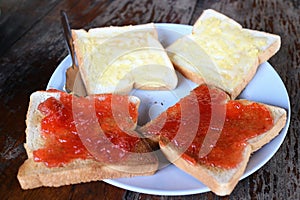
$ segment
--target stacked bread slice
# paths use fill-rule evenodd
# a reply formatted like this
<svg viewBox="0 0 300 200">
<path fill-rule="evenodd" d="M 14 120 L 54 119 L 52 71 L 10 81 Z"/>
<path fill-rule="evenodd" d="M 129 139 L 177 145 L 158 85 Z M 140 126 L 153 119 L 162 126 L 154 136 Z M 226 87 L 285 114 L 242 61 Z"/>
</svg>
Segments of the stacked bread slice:
<svg viewBox="0 0 300 200">
<path fill-rule="evenodd" d="M 85 100 L 60 91 L 37 91 L 31 95 L 30 102 L 27 114 L 26 125 L 26 140 L 25 147 L 28 158 L 21 166 L 18 173 L 18 179 L 23 189 L 30 189 L 43 186 L 51 186 L 56 187 L 66 185 L 114 178 L 151 175 L 158 169 L 158 161 L 148 144 L 141 139 L 137 142 L 132 152 L 127 152 L 128 155 L 120 162 L 121 158 L 118 157 L 111 162 L 106 157 L 98 159 L 94 154 L 90 155 L 85 158 L 75 157 L 66 162 L 61 162 L 54 166 L 47 165 L 47 160 L 37 161 L 39 160 L 34 154 L 34 152 L 47 147 L 47 133 L 42 133 L 42 121 L 47 116 L 38 106 L 52 97 L 60 103 L 61 96 L 66 96 L 73 99 L 73 111 L 72 115 L 81 114 L 81 111 L 74 107 L 80 104 Z M 136 126 L 137 113 L 133 119 L 128 115 L 122 115 L 123 119 L 122 123 L 125 128 L 124 132 L 130 132 L 133 136 L 138 138 L 138 133 L 134 131 Z M 133 96 L 120 96 L 129 102 L 123 101 L 117 105 L 119 109 L 128 109 L 128 103 L 134 105 L 136 113 L 140 102 L 139 99 Z M 52 149 L 59 150 L 61 153 L 55 157 L 55 161 L 63 160 L 67 155 L 67 149 L 63 150 L 52 147 L 47 149 L 47 154 L 51 154 Z M 98 126 L 111 126 L 113 118 L 105 118 L 105 120 L 100 120 Z M 86 98 L 93 98 L 97 101 L 104 101 L 110 98 L 110 95 L 105 94 Z M 75 118 L 70 122 L 79 124 L 90 119 L 81 118 Z M 113 108 L 109 107 L 105 110 L 95 108 L 94 112 L 100 113 L 102 115 Z M 77 127 L 77 133 L 69 133 L 70 137 L 84 131 L 83 128 Z M 56 129 L 55 134 L 63 134 L 59 131 L 59 127 L 53 127 Z M 76 142 L 84 141 L 82 137 L 78 137 Z M 56 144 L 63 145 L 64 141 L 59 138 L 62 141 Z M 94 145 L 98 142 L 95 140 L 91 143 Z M 68 122 L 59 120 L 63 123 Z M 88 106 L 94 106 L 92 103 Z M 81 109 L 87 110 L 87 107 Z M 90 139 L 94 137 L 91 134 Z M 107 151 L 112 149 L 103 149 Z M 116 94 L 113 98 L 117 98 Z M 127 142 L 125 137 L 124 142 Z M 106 132 L 104 128 L 102 129 Z"/>
</svg>

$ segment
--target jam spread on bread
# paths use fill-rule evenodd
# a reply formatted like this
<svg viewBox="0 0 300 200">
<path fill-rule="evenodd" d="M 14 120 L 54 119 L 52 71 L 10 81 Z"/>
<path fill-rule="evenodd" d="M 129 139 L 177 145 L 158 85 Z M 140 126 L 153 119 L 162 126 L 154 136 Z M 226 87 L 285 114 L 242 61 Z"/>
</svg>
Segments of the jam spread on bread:
<svg viewBox="0 0 300 200">
<path fill-rule="evenodd" d="M 205 85 L 201 85 L 192 91 L 190 95 L 182 99 L 176 104 L 168 109 L 164 125 L 156 134 L 159 134 L 163 145 L 168 145 L 168 142 L 179 149 L 183 149 L 182 158 L 193 164 L 199 163 L 208 166 L 217 167 L 225 169 L 230 169 L 235 167 L 243 160 L 243 152 L 248 140 L 261 134 L 272 128 L 273 124 L 273 119 L 268 109 L 257 103 L 251 103 L 243 104 L 242 101 L 236 100 L 226 101 L 224 92 L 215 88 L 209 88 Z M 196 133 L 192 133 L 191 127 L 197 127 Z M 184 114 L 185 109 L 189 110 L 191 116 Z M 189 143 L 187 142 L 188 138 L 193 140 Z M 155 132 L 155 125 L 154 128 L 151 132 Z M 187 121 L 183 118 L 189 118 Z"/>
<path fill-rule="evenodd" d="M 84 145 L 82 141 L 90 141 L 95 139 L 93 127 L 91 124 L 94 121 L 101 129 L 110 143 L 114 148 L 121 149 L 122 155 L 116 153 L 108 156 L 114 156 L 116 160 L 124 156 L 124 152 L 130 151 L 134 151 L 135 146 L 140 138 L 128 134 L 126 130 L 134 127 L 137 119 L 137 106 L 133 103 L 128 101 L 128 96 L 116 96 L 108 94 L 90 96 L 86 98 L 82 97 L 77 97 L 66 93 L 60 92 L 60 98 L 58 99 L 51 97 L 39 104 L 38 109 L 43 115 L 41 122 L 41 130 L 42 136 L 45 141 L 44 148 L 33 151 L 34 160 L 38 162 L 43 162 L 49 167 L 57 167 L 79 158 L 84 159 L 95 157 L 95 151 L 99 154 L 103 154 L 99 148 L 95 150 L 91 153 L 89 148 Z M 109 159 L 105 154 L 101 159 Z M 117 112 L 123 112 L 126 111 L 123 115 Z M 112 103 L 116 104 L 115 109 Z M 57 92 L 57 90 L 51 90 Z"/>
</svg>

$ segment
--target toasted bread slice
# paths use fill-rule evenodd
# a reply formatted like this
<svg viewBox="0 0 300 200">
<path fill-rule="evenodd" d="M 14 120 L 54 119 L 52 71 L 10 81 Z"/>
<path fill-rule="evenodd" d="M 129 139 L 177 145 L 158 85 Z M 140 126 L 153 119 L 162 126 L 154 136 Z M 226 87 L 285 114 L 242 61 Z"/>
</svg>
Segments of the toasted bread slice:
<svg viewBox="0 0 300 200">
<path fill-rule="evenodd" d="M 189 79 L 199 84 L 204 83 L 218 87 L 228 93 L 232 99 L 236 98 L 250 81 L 255 74 L 259 65 L 266 61 L 278 51 L 281 43 L 280 36 L 260 31 L 246 29 L 232 19 L 216 11 L 210 9 L 205 10 L 193 26 L 193 30 L 191 34 L 185 36 L 177 40 L 166 49 L 176 69 Z"/>
<path fill-rule="evenodd" d="M 140 129 L 143 134 L 153 140 L 159 142 L 160 148 L 167 159 L 179 168 L 201 181 L 215 193 L 222 196 L 230 194 L 243 174 L 249 160 L 251 153 L 257 150 L 277 136 L 286 123 L 286 111 L 279 107 L 253 102 L 246 100 L 234 100 L 228 101 L 224 92 L 220 90 L 208 89 L 215 92 L 210 92 L 211 97 L 215 98 L 218 92 L 222 97 L 211 102 L 217 102 L 206 111 L 207 96 L 203 95 L 198 92 L 199 113 L 196 112 L 197 106 L 195 102 L 194 91 L 201 91 L 198 89 L 204 85 L 198 87 L 189 95 L 180 100 L 177 104 L 169 108 L 159 116 Z M 241 143 L 235 143 L 241 135 L 249 133 L 250 127 L 256 132 L 254 136 L 247 137 L 245 141 Z M 265 119 L 255 110 L 254 112 L 248 111 L 246 106 L 250 106 L 256 109 L 262 109 Z M 231 136 L 232 130 L 242 129 L 239 134 Z M 230 129 L 232 125 L 236 127 L 236 123 L 241 123 L 241 125 L 237 124 L 237 129 Z M 239 122 L 244 116 L 249 121 Z M 234 116 L 236 112 L 242 112 L 234 118 L 227 116 Z M 230 115 L 229 110 L 234 110 L 233 115 Z M 239 106 L 233 109 L 227 106 Z M 240 108 L 239 105 L 245 105 L 245 108 Z M 235 148 L 240 149 L 241 152 L 235 151 Z M 228 142 L 227 138 L 234 143 Z M 216 110 L 212 111 L 214 105 Z M 205 116 L 208 115 L 208 121 Z M 258 122 L 262 125 L 257 125 Z M 224 158 L 221 161 L 220 157 Z M 255 120 L 257 122 L 251 123 Z M 207 123 L 207 129 L 205 128 Z"/>
<path fill-rule="evenodd" d="M 58 99 L 60 98 L 61 92 L 55 92 L 39 91 L 32 94 L 30 98 L 30 102 L 27 114 L 26 125 L 26 143 L 24 144 L 28 158 L 19 169 L 17 177 L 23 189 L 30 189 L 43 186 L 51 186 L 55 187 L 72 184 L 109 179 L 124 177 L 141 176 L 150 175 L 154 174 L 158 167 L 158 161 L 148 144 L 141 140 L 135 146 L 133 154 L 129 154 L 122 162 L 114 164 L 115 163 L 101 162 L 90 156 L 85 159 L 75 158 L 68 162 L 59 166 L 51 167 L 46 166 L 44 162 L 35 162 L 33 154 L 34 151 L 44 147 L 45 143 L 45 140 L 41 133 L 41 121 L 44 116 L 38 109 L 40 103 L 51 97 Z M 139 99 L 132 96 L 128 96 L 129 101 L 133 103 L 137 108 L 139 104 Z M 134 134 L 135 125 L 130 125 Z M 104 98 L 103 96 L 98 98 Z M 129 119 L 124 119 L 125 121 Z"/>
<path fill-rule="evenodd" d="M 163 90 L 174 89 L 177 84 L 177 77 L 173 66 L 167 54 L 159 41 L 156 29 L 153 23 L 141 25 L 116 27 L 93 28 L 88 31 L 82 30 L 72 30 L 72 35 L 74 40 L 75 50 L 77 56 L 80 72 L 88 94 L 107 93 L 117 93 L 126 94 L 133 88 L 157 90 Z"/>
</svg>

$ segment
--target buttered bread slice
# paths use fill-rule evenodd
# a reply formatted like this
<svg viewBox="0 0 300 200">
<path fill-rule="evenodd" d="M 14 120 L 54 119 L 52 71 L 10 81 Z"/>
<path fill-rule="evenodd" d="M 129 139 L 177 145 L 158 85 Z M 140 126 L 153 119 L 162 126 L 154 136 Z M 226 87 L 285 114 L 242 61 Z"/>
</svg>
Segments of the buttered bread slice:
<svg viewBox="0 0 300 200">
<path fill-rule="evenodd" d="M 77 56 L 80 72 L 88 94 L 105 93 L 127 93 L 133 88 L 157 90 L 166 89 L 174 89 L 177 84 L 177 77 L 172 64 L 167 54 L 159 41 L 156 29 L 153 23 L 131 26 L 113 27 L 95 28 L 88 31 L 82 30 L 72 30 L 72 35 L 74 39 L 75 51 Z"/>
<path fill-rule="evenodd" d="M 213 10 L 209 9 L 204 11 L 194 25 L 192 33 L 181 38 L 176 41 L 167 48 L 168 53 L 177 70 L 181 72 L 186 77 L 199 84 L 206 83 L 217 87 L 227 92 L 232 99 L 236 98 L 254 76 L 259 65 L 266 61 L 278 51 L 280 47 L 280 36 L 267 33 L 243 28 L 240 24 L 226 16 Z"/>
</svg>

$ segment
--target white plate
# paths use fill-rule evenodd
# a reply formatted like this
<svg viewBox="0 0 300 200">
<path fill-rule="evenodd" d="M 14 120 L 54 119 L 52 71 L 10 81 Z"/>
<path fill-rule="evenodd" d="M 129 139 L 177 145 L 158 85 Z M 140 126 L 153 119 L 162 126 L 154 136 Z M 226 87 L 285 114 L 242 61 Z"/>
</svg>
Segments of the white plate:
<svg viewBox="0 0 300 200">
<path fill-rule="evenodd" d="M 284 128 L 277 137 L 258 151 L 253 154 L 248 164 L 242 179 L 253 173 L 264 165 L 276 152 L 282 143 L 287 133 L 290 120 L 290 104 L 287 91 L 280 77 L 269 63 L 266 62 L 261 64 L 255 76 L 242 93 L 239 98 L 243 98 L 282 107 L 286 109 L 288 113 L 288 119 Z M 184 195 L 202 193 L 210 190 L 199 181 L 172 165 L 168 166 L 160 170 L 152 176 L 128 178 L 123 178 L 111 180 L 104 180 L 105 182 L 124 189 L 144 193 L 158 195 Z M 181 76 L 179 76 L 179 84 L 175 91 L 169 92 L 156 92 L 135 90 L 131 93 L 141 98 L 142 103 L 140 111 L 141 121 L 148 119 L 148 108 L 160 109 L 164 109 L 173 104 L 181 97 L 189 92 L 189 88 L 195 85 Z M 169 24 L 156 24 L 159 34 L 159 38 L 163 45 L 167 45 L 171 43 L 181 36 L 191 32 L 192 27 L 187 25 Z M 62 61 L 53 74 L 48 84 L 47 89 L 52 88 L 63 90 L 65 82 L 65 71 L 71 64 L 70 55 Z"/>
</svg>

